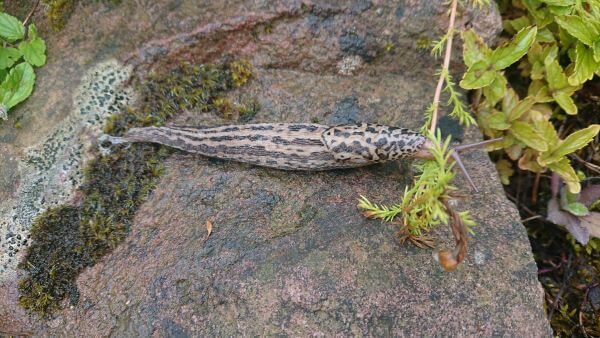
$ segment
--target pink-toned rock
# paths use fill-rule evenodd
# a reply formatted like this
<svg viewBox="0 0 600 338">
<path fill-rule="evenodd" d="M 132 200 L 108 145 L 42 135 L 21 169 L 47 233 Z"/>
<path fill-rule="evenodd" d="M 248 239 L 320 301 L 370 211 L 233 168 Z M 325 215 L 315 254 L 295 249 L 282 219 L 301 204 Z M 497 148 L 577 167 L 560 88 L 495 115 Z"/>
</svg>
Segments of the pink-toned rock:
<svg viewBox="0 0 600 338">
<path fill-rule="evenodd" d="M 78 277 L 79 303 L 66 307 L 47 320 L 29 317 L 18 307 L 14 273 L 0 285 L 0 333 L 48 335 L 115 336 L 350 335 L 473 335 L 548 336 L 552 334 L 544 315 L 542 294 L 527 237 L 515 208 L 505 198 L 493 165 L 482 151 L 467 155 L 465 162 L 481 192 L 459 201 L 460 210 L 470 210 L 479 224 L 470 242 L 468 260 L 454 273 L 444 273 L 432 257 L 432 252 L 397 243 L 394 226 L 364 219 L 356 208 L 358 195 L 365 195 L 380 203 L 394 203 L 411 178 L 407 163 L 322 173 L 300 173 L 276 171 L 178 153 L 166 161 L 166 173 L 137 215 L 129 237 L 112 253 Z M 65 30 L 48 38 L 49 62 L 40 72 L 35 94 L 4 126 L 20 118 L 23 129 L 0 128 L 0 176 L 15 167 L 14 162 L 33 141 L 45 137 L 73 111 L 72 96 L 86 70 L 109 57 L 128 64 L 138 76 L 184 61 L 215 62 L 228 53 L 250 59 L 257 71 L 254 81 L 229 96 L 233 101 L 256 97 L 262 108 L 252 122 L 319 121 L 323 123 L 376 122 L 418 128 L 436 85 L 433 74 L 439 62 L 432 59 L 427 50 L 417 49 L 417 40 L 436 39 L 447 26 L 443 2 L 407 1 L 290 2 L 162 1 L 126 1 L 114 8 L 97 5 L 79 6 Z M 501 28 L 496 9 L 482 12 L 470 8 L 460 15 L 460 25 L 476 27 L 490 41 Z M 213 114 L 184 113 L 172 122 L 194 124 L 218 122 Z M 22 173 L 17 171 L 8 183 L 0 184 L 0 196 L 12 199 L 17 192 Z M 442 227 L 435 231 L 444 246 L 451 246 L 449 231 Z M 461 137 L 465 142 L 480 139 L 478 131 L 470 129 Z M 213 232 L 206 242 L 206 220 L 213 222 Z"/>
</svg>

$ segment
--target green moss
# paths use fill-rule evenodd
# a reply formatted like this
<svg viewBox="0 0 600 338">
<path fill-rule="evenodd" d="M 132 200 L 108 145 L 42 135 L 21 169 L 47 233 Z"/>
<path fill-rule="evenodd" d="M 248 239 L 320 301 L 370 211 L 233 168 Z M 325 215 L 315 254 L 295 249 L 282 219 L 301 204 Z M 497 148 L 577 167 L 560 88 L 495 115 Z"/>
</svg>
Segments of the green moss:
<svg viewBox="0 0 600 338">
<path fill-rule="evenodd" d="M 43 3 L 47 5 L 46 16 L 52 28 L 56 30 L 59 30 L 63 28 L 72 14 L 77 4 L 78 0 L 44 0 Z"/>
<path fill-rule="evenodd" d="M 239 115 L 239 120 L 242 122 L 248 122 L 260 111 L 261 107 L 259 102 L 254 97 L 253 99 L 245 101 L 241 104 L 236 107 Z"/>
<path fill-rule="evenodd" d="M 19 267 L 27 271 L 27 276 L 19 282 L 20 304 L 26 309 L 45 317 L 60 307 L 61 301 L 68 297 L 73 305 L 78 300 L 75 278 L 85 268 L 94 264 L 124 240 L 128 233 L 136 210 L 152 190 L 163 171 L 162 164 L 171 152 L 167 148 L 150 144 L 115 145 L 110 154 L 98 157 L 85 167 L 83 184 L 80 188 L 81 201 L 76 205 L 64 205 L 48 210 L 38 217 L 32 226 L 31 237 L 32 243 Z M 135 126 L 160 125 L 172 116 L 185 110 L 196 109 L 207 111 L 216 109 L 215 100 L 220 97 L 228 90 L 239 85 L 238 68 L 232 69 L 232 63 L 222 66 L 200 65 L 183 65 L 166 74 L 151 76 L 148 82 L 139 86 L 142 99 L 139 107 L 125 109 L 123 113 L 110 117 L 105 126 L 105 132 L 120 136 L 128 129 Z"/>
<path fill-rule="evenodd" d="M 46 6 L 46 16 L 51 26 L 55 30 L 60 30 L 65 27 L 65 26 L 77 5 L 81 0 L 43 0 L 43 2 Z M 102 2 L 107 3 L 113 5 L 117 5 L 121 3 L 121 0 L 86 0 L 82 2 Z"/>
</svg>

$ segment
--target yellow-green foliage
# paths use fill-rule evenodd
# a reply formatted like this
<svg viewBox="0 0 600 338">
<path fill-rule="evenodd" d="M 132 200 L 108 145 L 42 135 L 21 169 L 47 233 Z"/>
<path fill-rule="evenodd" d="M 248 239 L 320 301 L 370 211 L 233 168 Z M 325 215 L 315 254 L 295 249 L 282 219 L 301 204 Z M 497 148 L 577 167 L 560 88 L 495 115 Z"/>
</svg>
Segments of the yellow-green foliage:
<svg viewBox="0 0 600 338">
<path fill-rule="evenodd" d="M 449 136 L 443 143 L 439 131 L 437 136 L 430 135 L 430 139 L 434 145 L 430 150 L 434 159 L 413 165 L 420 174 L 415 178 L 415 183 L 411 188 L 406 187 L 400 203 L 390 206 L 381 206 L 371 203 L 366 197 L 361 196 L 358 207 L 364 210 L 367 217 L 380 219 L 390 222 L 397 217 L 401 217 L 402 229 L 407 230 L 412 236 L 421 236 L 423 231 L 427 231 L 433 226 L 450 221 L 448 212 L 443 202 L 450 198 L 449 192 L 457 189 L 451 185 L 455 175 L 452 169 L 453 165 L 448 148 L 450 141 Z M 465 225 L 470 226 L 475 225 L 466 211 L 459 214 Z"/>
<path fill-rule="evenodd" d="M 163 172 L 162 163 L 170 153 L 165 147 L 149 144 L 132 144 L 127 146 L 115 145 L 110 154 L 96 158 L 87 165 L 81 191 L 81 202 L 76 205 L 64 205 L 48 210 L 37 218 L 32 226 L 31 237 L 32 242 L 20 267 L 28 272 L 26 277 L 19 282 L 20 304 L 25 308 L 42 316 L 47 316 L 59 307 L 62 300 L 68 297 L 72 303 L 77 302 L 77 289 L 74 281 L 80 270 L 92 265 L 118 245 L 128 233 L 136 210 L 155 185 L 157 179 Z M 193 109 L 207 111 L 216 109 L 215 99 L 223 96 L 226 91 L 236 86 L 233 75 L 235 71 L 228 64 L 223 66 L 205 65 L 183 65 L 166 74 L 152 76 L 140 89 L 142 98 L 140 107 L 125 109 L 121 114 L 115 115 L 106 123 L 105 132 L 120 136 L 131 127 L 162 124 L 170 117 L 183 111 Z M 246 75 L 251 74 L 251 67 L 245 67 Z"/>
<path fill-rule="evenodd" d="M 576 115 L 578 110 L 572 97 L 585 82 L 600 74 L 600 3 L 596 1 L 555 0 L 551 1 L 531 0 L 515 0 L 510 3 L 513 19 L 503 21 L 505 31 L 512 36 L 510 41 L 495 49 L 489 48 L 472 30 L 461 32 L 464 43 L 464 61 L 468 68 L 460 84 L 463 88 L 476 90 L 481 97 L 477 110 L 477 122 L 484 133 L 491 138 L 504 137 L 504 142 L 495 144 L 494 149 L 503 149 L 507 157 L 517 162 L 520 169 L 536 172 L 550 170 L 561 176 L 572 193 L 580 192 L 579 178 L 566 156 L 585 146 L 595 138 L 600 129 L 600 125 L 593 125 L 567 135 L 559 135 L 554 124 L 568 115 Z M 528 85 L 527 94 L 521 97 L 509 85 L 503 70 L 516 63 Z M 510 162 L 505 161 L 498 168 L 505 184 L 513 171 Z"/>
</svg>

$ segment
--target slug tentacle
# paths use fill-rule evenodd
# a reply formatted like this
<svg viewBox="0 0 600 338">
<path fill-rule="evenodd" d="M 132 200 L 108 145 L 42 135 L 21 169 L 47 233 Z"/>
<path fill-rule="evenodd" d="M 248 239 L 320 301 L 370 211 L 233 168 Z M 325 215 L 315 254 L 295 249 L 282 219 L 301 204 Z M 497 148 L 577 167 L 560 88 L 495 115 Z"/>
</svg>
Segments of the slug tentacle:
<svg viewBox="0 0 600 338">
<path fill-rule="evenodd" d="M 364 123 L 353 125 L 329 126 L 317 124 L 287 123 L 232 125 L 210 127 L 175 126 L 134 128 L 130 129 L 122 139 L 129 142 L 152 142 L 211 157 L 226 159 L 285 170 L 324 170 L 357 167 L 417 155 L 426 143 L 427 139 L 421 135 L 408 129 Z"/>
</svg>

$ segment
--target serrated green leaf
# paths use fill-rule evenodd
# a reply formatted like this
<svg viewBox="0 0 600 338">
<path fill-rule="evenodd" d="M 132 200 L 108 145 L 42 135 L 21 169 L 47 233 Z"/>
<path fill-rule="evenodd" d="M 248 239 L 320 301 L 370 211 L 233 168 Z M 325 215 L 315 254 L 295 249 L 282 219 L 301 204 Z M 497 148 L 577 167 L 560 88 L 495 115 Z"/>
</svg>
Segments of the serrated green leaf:
<svg viewBox="0 0 600 338">
<path fill-rule="evenodd" d="M 578 39 L 580 41 L 589 46 L 593 46 L 594 42 L 600 38 L 600 34 L 594 25 L 588 23 L 581 17 L 573 15 L 565 15 L 567 16 L 557 17 L 556 16 L 555 21 L 564 29 L 571 35 Z"/>
<path fill-rule="evenodd" d="M 489 56 L 491 54 L 491 50 L 475 32 L 471 29 L 461 32 L 461 36 L 464 43 L 463 46 L 463 57 L 465 64 L 469 67 L 482 60 L 486 60 Z"/>
<path fill-rule="evenodd" d="M 509 43 L 498 48 L 493 51 L 491 57 L 492 63 L 496 69 L 503 69 L 509 66 L 518 60 L 527 53 L 531 45 L 535 40 L 537 32 L 537 26 L 530 26 L 532 27 L 525 28 L 518 32 Z"/>
<path fill-rule="evenodd" d="M 28 39 L 31 40 L 32 40 L 38 37 L 37 30 L 34 24 L 33 23 L 28 26 Z"/>
<path fill-rule="evenodd" d="M 506 117 L 504 113 L 502 112 L 495 112 L 489 116 L 488 126 L 491 128 L 498 130 L 505 130 L 510 128 L 511 126 L 510 124 L 506 122 Z"/>
<path fill-rule="evenodd" d="M 460 86 L 465 89 L 475 89 L 484 87 L 490 84 L 494 80 L 495 76 L 495 70 L 492 69 L 485 60 L 483 60 L 476 63 L 471 67 L 467 71 L 464 75 L 460 83 Z"/>
<path fill-rule="evenodd" d="M 508 116 L 507 120 L 511 122 L 516 120 L 520 118 L 524 113 L 530 110 L 532 106 L 536 103 L 534 99 L 530 97 L 527 97 L 527 98 L 521 101 L 512 109 L 508 112 Z"/>
<path fill-rule="evenodd" d="M 27 98 L 31 94 L 35 80 L 35 75 L 32 66 L 25 62 L 22 62 L 10 70 L 8 75 L 0 86 L 0 103 L 6 107 L 6 109 L 10 109 Z"/>
<path fill-rule="evenodd" d="M 554 37 L 554 35 L 548 28 L 544 28 L 544 29 L 539 30 L 536 37 L 536 41 L 542 43 L 552 43 L 556 41 Z"/>
<path fill-rule="evenodd" d="M 542 81 L 538 80 L 533 80 L 528 88 L 528 96 L 530 96 L 534 97 L 537 102 L 548 102 L 553 101 L 553 99 L 549 94 L 549 90 L 547 85 Z"/>
<path fill-rule="evenodd" d="M 570 164 L 569 160 L 563 157 L 560 161 L 551 163 L 547 165 L 548 168 L 559 175 L 563 179 L 567 185 L 569 192 L 576 194 L 580 192 L 581 188 L 578 177 L 575 171 Z"/>
<path fill-rule="evenodd" d="M 555 146 L 560 140 L 556 131 L 552 123 L 546 120 L 539 120 L 534 122 L 534 126 L 535 128 L 545 140 L 548 145 L 549 149 Z"/>
<path fill-rule="evenodd" d="M 540 157 L 540 163 L 549 163 L 554 162 L 565 156 L 578 150 L 584 147 L 595 138 L 600 130 L 600 126 L 599 123 L 573 133 L 566 138 L 554 149 L 546 154 L 544 152 Z"/>
<path fill-rule="evenodd" d="M 32 65 L 39 67 L 44 65 L 46 61 L 46 54 L 45 56 L 46 46 L 44 40 L 38 37 L 33 38 L 33 39 L 21 42 L 18 47 L 20 52 L 22 53 L 25 60 Z"/>
<path fill-rule="evenodd" d="M 547 151 L 547 143 L 545 139 L 529 124 L 524 122 L 518 121 L 514 121 L 510 129 L 511 134 L 515 136 L 519 141 L 523 143 L 529 147 L 539 151 Z"/>
<path fill-rule="evenodd" d="M 21 52 L 18 50 L 14 48 L 8 47 L 9 48 L 1 47 L 0 48 L 0 69 L 5 69 L 11 67 L 21 56 Z"/>
<path fill-rule="evenodd" d="M 592 49 L 588 48 L 581 43 L 577 43 L 576 48 L 576 55 L 574 72 L 568 79 L 569 84 L 575 86 L 582 84 L 587 81 L 592 79 L 594 75 L 600 68 L 600 62 L 595 62 Z"/>
<path fill-rule="evenodd" d="M 496 72 L 495 78 L 491 84 L 483 88 L 483 93 L 486 99 L 486 102 L 492 106 L 495 106 L 497 102 L 504 97 L 506 90 L 507 85 L 507 81 L 504 75 L 498 72 Z"/>
<path fill-rule="evenodd" d="M 576 115 L 577 113 L 577 106 L 576 106 L 574 101 L 571 96 L 571 93 L 567 91 L 563 90 L 555 91 L 552 95 L 555 100 L 558 104 L 567 114 L 572 115 Z"/>
<path fill-rule="evenodd" d="M 22 23 L 16 18 L 8 14 L 4 13 L 0 13 L 0 36 L 10 42 L 21 39 L 23 38 L 25 33 L 25 29 Z"/>
<path fill-rule="evenodd" d="M 568 86 L 568 81 L 567 77 L 564 73 L 562 68 L 558 62 L 555 60 L 545 65 L 547 77 L 547 81 L 551 90 L 555 90 L 564 88 Z"/>
<path fill-rule="evenodd" d="M 596 62 L 600 62 L 600 40 L 595 42 L 593 47 L 594 59 Z"/>
</svg>

